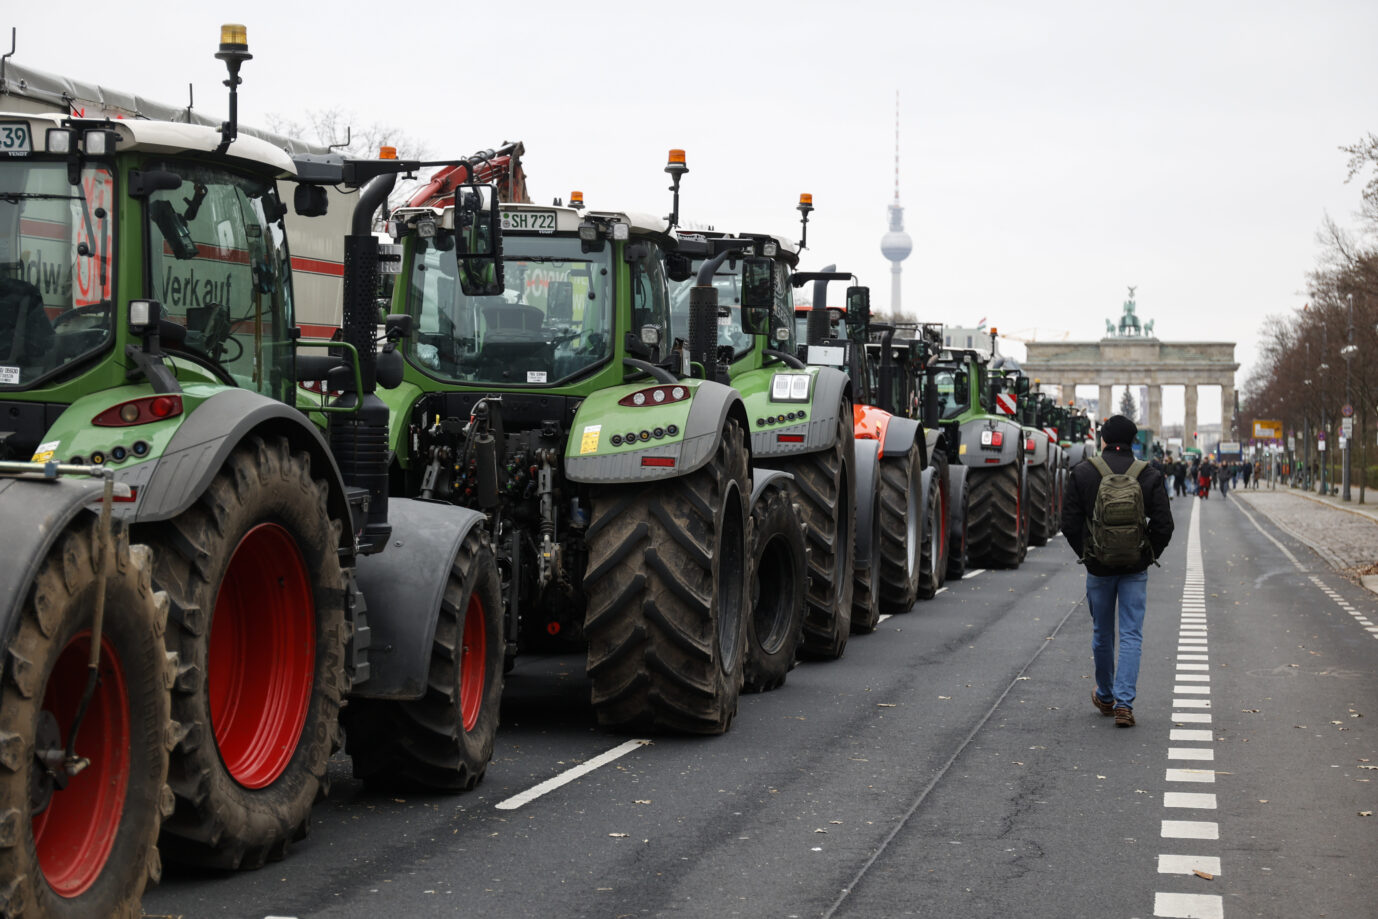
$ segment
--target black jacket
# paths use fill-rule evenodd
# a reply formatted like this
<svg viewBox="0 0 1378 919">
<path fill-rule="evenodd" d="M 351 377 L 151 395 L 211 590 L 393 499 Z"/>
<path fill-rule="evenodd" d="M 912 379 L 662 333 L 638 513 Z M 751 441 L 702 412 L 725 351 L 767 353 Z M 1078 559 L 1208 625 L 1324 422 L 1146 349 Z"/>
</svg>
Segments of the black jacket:
<svg viewBox="0 0 1378 919">
<path fill-rule="evenodd" d="M 1139 482 L 1144 494 L 1144 505 L 1148 518 L 1148 533 L 1151 550 L 1146 550 L 1138 565 L 1125 569 L 1110 569 L 1090 560 L 1085 563 L 1088 573 L 1099 576 L 1135 573 L 1145 570 L 1165 549 L 1170 542 L 1174 527 L 1170 503 L 1162 473 L 1148 465 L 1141 473 Z M 1083 555 L 1085 538 L 1100 481 L 1100 474 L 1089 460 L 1084 460 L 1071 469 L 1071 482 L 1064 501 L 1061 525 L 1068 542 L 1080 559 Z M 1129 446 L 1107 445 L 1101 456 L 1114 473 L 1126 472 L 1135 459 Z"/>
</svg>

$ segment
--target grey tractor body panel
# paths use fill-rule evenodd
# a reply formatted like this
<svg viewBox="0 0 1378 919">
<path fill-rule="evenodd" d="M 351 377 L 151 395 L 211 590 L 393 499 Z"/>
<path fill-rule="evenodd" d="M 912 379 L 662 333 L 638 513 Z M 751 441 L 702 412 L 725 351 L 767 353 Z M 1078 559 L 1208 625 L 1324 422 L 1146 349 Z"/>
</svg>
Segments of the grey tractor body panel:
<svg viewBox="0 0 1378 919">
<path fill-rule="evenodd" d="M 932 488 L 937 487 L 935 479 L 935 468 L 930 466 L 925 466 L 921 473 L 920 499 L 918 506 L 920 510 L 920 518 L 919 537 L 921 546 L 926 536 L 930 524 L 926 510 L 928 506 L 929 495 Z"/>
<path fill-rule="evenodd" d="M 441 603 L 454 559 L 468 533 L 485 519 L 481 512 L 447 503 L 393 497 L 389 502 L 389 520 L 392 530 L 386 551 L 358 558 L 355 579 L 366 601 L 371 635 L 368 678 L 354 686 L 351 695 L 369 698 L 420 699 L 426 690 L 433 641 Z"/>
<path fill-rule="evenodd" d="M 115 505 L 131 523 L 141 524 L 174 518 L 191 506 L 204 492 L 232 452 L 251 433 L 287 436 L 294 450 L 305 450 L 310 456 L 313 477 L 326 479 L 329 486 L 328 508 L 332 518 L 342 521 L 341 548 L 352 548 L 351 515 L 346 501 L 342 476 L 322 432 L 297 409 L 250 390 L 227 389 L 212 396 L 195 409 L 178 428 L 160 457 L 116 473 L 116 479 L 137 489 L 138 499 L 133 505 Z"/>
<path fill-rule="evenodd" d="M 1030 453 L 1026 451 L 1025 458 L 1026 466 L 1034 467 L 1049 464 L 1051 451 L 1048 435 L 1039 428 L 1031 427 L 1025 427 L 1021 430 L 1026 441 L 1032 441 L 1034 448 Z"/>
<path fill-rule="evenodd" d="M 878 510 L 876 497 L 879 487 L 879 455 L 880 443 L 875 440 L 855 440 L 855 478 L 854 501 L 856 525 L 854 567 L 860 569 L 871 567 L 878 547 L 872 545 L 873 521 Z"/>
<path fill-rule="evenodd" d="M 1022 455 L 1022 427 L 1014 421 L 987 417 L 964 422 L 959 427 L 959 453 L 961 464 L 977 468 L 990 468 L 1015 463 Z M 998 432 L 1002 433 L 1002 444 L 998 449 L 982 445 L 981 436 L 984 431 Z"/>
<path fill-rule="evenodd" d="M 811 416 L 804 422 L 771 425 L 763 428 L 753 422 L 750 428 L 753 453 L 762 456 L 792 456 L 812 453 L 831 448 L 837 439 L 837 420 L 844 403 L 850 408 L 850 378 L 843 372 L 833 367 L 819 367 L 813 385 L 813 396 L 808 408 Z M 780 443 L 778 435 L 801 434 L 805 436 L 802 442 Z M 802 407 L 798 404 L 777 403 L 785 410 Z M 843 420 L 849 428 L 853 423 L 853 418 L 849 417 Z"/>
<path fill-rule="evenodd" d="M 902 457 L 911 445 L 917 444 L 920 452 L 919 460 L 920 466 L 928 466 L 927 440 L 922 425 L 916 420 L 893 415 L 888 422 L 881 452 L 881 458 Z"/>
<path fill-rule="evenodd" d="M 735 416 L 745 433 L 750 430 L 740 395 L 732 387 L 706 381 L 695 391 L 681 440 L 643 449 L 607 455 L 565 457 L 565 476 L 572 481 L 588 484 L 635 484 L 674 478 L 691 473 L 707 464 L 716 451 L 728 418 Z M 669 457 L 675 460 L 674 466 L 643 466 L 642 457 Z M 747 437 L 748 453 L 753 449 Z M 576 416 L 576 429 L 581 421 Z"/>
<path fill-rule="evenodd" d="M 1 647 L 8 647 L 39 565 L 68 525 L 87 509 L 96 510 L 105 485 L 99 479 L 69 478 L 47 480 L 0 478 L 0 521 L 6 521 L 0 529 L 0 631 Z"/>
</svg>

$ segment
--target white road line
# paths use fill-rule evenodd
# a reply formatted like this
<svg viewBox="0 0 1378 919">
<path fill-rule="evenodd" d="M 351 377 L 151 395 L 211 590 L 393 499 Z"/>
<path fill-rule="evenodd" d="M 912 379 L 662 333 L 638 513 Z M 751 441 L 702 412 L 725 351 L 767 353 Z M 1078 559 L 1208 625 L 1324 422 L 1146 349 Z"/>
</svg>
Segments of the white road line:
<svg viewBox="0 0 1378 919">
<path fill-rule="evenodd" d="M 1205 671 L 1209 670 L 1209 663 L 1193 663 L 1185 662 L 1180 659 L 1175 668 L 1179 671 L 1190 670 Z"/>
<path fill-rule="evenodd" d="M 1211 821 L 1192 821 L 1162 820 L 1161 833 L 1163 838 L 1219 839 L 1219 826 L 1217 822 Z"/>
<path fill-rule="evenodd" d="M 883 622 L 892 617 L 893 614 L 881 614 L 877 620 L 877 624 Z"/>
<path fill-rule="evenodd" d="M 1153 916 L 1168 919 L 1223 919 L 1223 897 L 1215 895 L 1156 892 L 1155 896 Z"/>
<path fill-rule="evenodd" d="M 1257 521 L 1251 513 L 1243 508 L 1240 504 L 1236 503 L 1234 506 L 1243 513 L 1246 518 L 1289 559 L 1297 570 L 1305 573 L 1306 569 L 1293 553 L 1278 540 L 1265 530 Z"/>
<path fill-rule="evenodd" d="M 1174 694 L 1183 694 L 1187 695 L 1196 694 L 1209 694 L 1212 689 L 1208 686 L 1184 685 L 1174 685 L 1173 690 Z"/>
<path fill-rule="evenodd" d="M 1210 748 L 1180 747 L 1169 747 L 1167 758 L 1171 760 L 1214 761 L 1214 750 Z"/>
<path fill-rule="evenodd" d="M 935 593 L 935 596 L 944 592 L 948 590 L 947 586 L 940 587 Z"/>
<path fill-rule="evenodd" d="M 1196 742 L 1212 742 L 1214 738 L 1212 730 L 1188 729 L 1171 729 L 1169 740 L 1173 741 Z"/>
<path fill-rule="evenodd" d="M 1174 698 L 1172 705 L 1176 708 L 1211 708 L 1210 700 L 1206 699 L 1178 699 Z"/>
<path fill-rule="evenodd" d="M 1163 807 L 1198 809 L 1217 809 L 1217 804 L 1216 794 L 1211 793 L 1164 792 Z"/>
<path fill-rule="evenodd" d="M 646 739 L 636 739 L 628 741 L 514 796 L 499 802 L 494 806 L 498 809 L 514 810 L 619 758 L 652 742 Z"/>
<path fill-rule="evenodd" d="M 987 569 L 975 569 L 966 572 L 962 579 L 964 580 L 973 578 L 980 574 L 984 573 Z"/>
<path fill-rule="evenodd" d="M 1175 674 L 1175 679 L 1185 682 L 1210 682 L 1211 678 L 1210 674 L 1194 673 L 1185 673 L 1179 672 Z"/>
<path fill-rule="evenodd" d="M 1209 659 L 1208 655 L 1190 654 L 1180 654 L 1176 657 L 1178 661 L 1205 661 Z"/>
<path fill-rule="evenodd" d="M 1212 783 L 1216 781 L 1215 772 L 1210 770 L 1170 768 L 1166 770 L 1165 781 L 1172 782 Z"/>
<path fill-rule="evenodd" d="M 1173 712 L 1171 717 L 1174 722 L 1179 723 L 1202 723 L 1209 724 L 1212 720 L 1211 714 L 1191 712 Z"/>
<path fill-rule="evenodd" d="M 1219 857 L 1160 854 L 1158 858 L 1158 872 L 1166 874 L 1184 874 L 1189 875 L 1199 870 L 1218 877 L 1221 873 L 1221 865 Z"/>
</svg>

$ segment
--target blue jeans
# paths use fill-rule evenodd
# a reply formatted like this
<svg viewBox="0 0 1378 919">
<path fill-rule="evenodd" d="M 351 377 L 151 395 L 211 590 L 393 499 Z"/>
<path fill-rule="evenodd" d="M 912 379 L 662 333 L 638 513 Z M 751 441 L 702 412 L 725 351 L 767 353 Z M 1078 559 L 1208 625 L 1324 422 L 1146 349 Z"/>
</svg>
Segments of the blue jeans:
<svg viewBox="0 0 1378 919">
<path fill-rule="evenodd" d="M 1116 707 L 1133 708 L 1141 654 L 1142 629 L 1146 606 L 1147 571 L 1132 574 L 1105 576 L 1086 575 L 1086 593 L 1093 624 L 1093 650 L 1097 695 L 1103 701 L 1112 698 Z M 1116 660 L 1116 630 L 1117 620 L 1119 631 L 1118 667 Z"/>
</svg>

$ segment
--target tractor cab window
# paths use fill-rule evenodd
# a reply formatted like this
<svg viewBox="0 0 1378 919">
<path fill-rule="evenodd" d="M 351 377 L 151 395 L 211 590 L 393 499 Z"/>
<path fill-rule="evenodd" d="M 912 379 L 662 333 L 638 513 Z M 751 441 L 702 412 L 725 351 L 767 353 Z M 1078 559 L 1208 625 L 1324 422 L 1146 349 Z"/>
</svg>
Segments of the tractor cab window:
<svg viewBox="0 0 1378 919">
<path fill-rule="evenodd" d="M 668 353 L 673 343 L 673 335 L 687 335 L 687 325 L 682 329 L 674 328 L 661 252 L 647 244 L 643 254 L 631 261 L 632 318 L 630 330 L 640 341 L 647 326 L 657 329 L 659 355 L 663 356 Z"/>
<path fill-rule="evenodd" d="M 505 386 L 548 385 L 572 379 L 606 362 L 613 353 L 615 320 L 614 283 L 609 251 L 583 253 L 577 237 L 505 235 L 504 242 L 504 294 L 479 297 L 465 296 L 457 279 L 453 237 L 443 232 L 429 238 L 411 237 L 410 273 L 407 282 L 407 311 L 415 317 L 417 333 L 407 345 L 407 357 L 419 368 L 435 376 L 459 382 Z M 648 316 L 664 315 L 663 300 L 659 307 L 649 299 L 642 308 Z"/>
<path fill-rule="evenodd" d="M 937 394 L 938 407 L 941 419 L 955 419 L 970 408 L 969 388 L 965 386 L 958 386 L 965 374 L 959 374 L 954 368 L 940 368 L 934 372 L 934 383 Z"/>
<path fill-rule="evenodd" d="M 68 366 L 109 346 L 115 321 L 113 300 L 115 253 L 113 182 L 108 166 L 91 161 L 81 171 L 76 185 L 70 183 L 66 161 L 17 158 L 0 161 L 0 389 L 24 389 L 43 382 Z"/>
<path fill-rule="evenodd" d="M 713 278 L 713 285 L 717 292 L 718 315 L 717 322 L 717 343 L 720 348 L 730 347 L 734 356 L 739 356 L 751 349 L 752 337 L 743 331 L 741 316 L 741 261 L 724 261 Z M 671 292 L 672 309 L 677 321 L 676 334 L 687 339 L 690 308 L 690 292 L 697 283 L 697 272 L 703 262 L 694 261 L 695 278 L 674 284 Z M 684 325 L 678 325 L 681 317 Z"/>
<path fill-rule="evenodd" d="M 281 217 L 283 213 L 272 179 L 249 176 L 202 164 L 173 162 L 156 165 L 183 178 L 180 188 L 151 193 L 145 207 L 148 226 L 150 296 L 161 304 L 164 318 L 186 329 L 183 341 L 163 337 L 163 343 L 184 378 L 197 367 L 217 378 L 288 402 L 293 396 L 292 308 L 289 255 Z"/>
<path fill-rule="evenodd" d="M 790 331 L 790 337 L 783 340 L 771 336 L 769 347 L 776 350 L 792 354 L 796 351 L 798 342 L 803 340 L 803 336 L 799 334 L 796 326 L 792 287 L 790 283 L 790 270 L 784 262 L 778 261 L 774 265 L 775 275 L 775 298 L 772 323 L 774 328 L 784 328 Z"/>
</svg>

